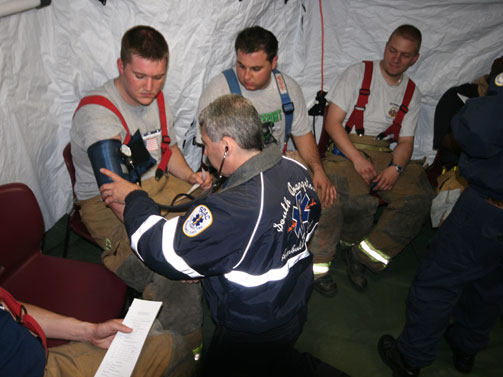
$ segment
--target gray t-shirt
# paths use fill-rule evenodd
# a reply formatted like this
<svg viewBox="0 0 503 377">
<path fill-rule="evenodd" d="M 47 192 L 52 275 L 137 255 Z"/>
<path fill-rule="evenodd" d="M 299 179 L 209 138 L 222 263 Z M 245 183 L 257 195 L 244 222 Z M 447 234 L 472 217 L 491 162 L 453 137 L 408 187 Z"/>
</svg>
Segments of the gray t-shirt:
<svg viewBox="0 0 503 377">
<path fill-rule="evenodd" d="M 120 133 L 122 142 L 126 136 L 126 132 L 120 120 L 112 111 L 101 105 L 90 104 L 82 107 L 74 116 L 70 133 L 72 155 L 76 173 L 76 181 L 75 190 L 78 200 L 84 200 L 99 195 L 99 190 L 87 152 L 88 148 L 95 142 L 112 138 Z M 110 100 L 117 108 L 125 120 L 132 136 L 139 130 L 151 155 L 159 163 L 161 156 L 161 128 L 157 100 L 146 106 L 133 106 L 128 104 L 123 100 L 114 84 L 114 80 L 110 80 L 101 87 L 89 93 L 88 95 L 101 95 Z M 173 124 L 173 118 L 170 110 L 166 103 L 165 107 L 168 130 L 168 134 L 171 139 L 171 145 L 176 145 L 176 136 Z M 154 176 L 156 165 L 142 176 L 143 180 Z"/>
<path fill-rule="evenodd" d="M 380 68 L 379 61 L 374 61 L 372 78 L 368 103 L 364 112 L 364 123 L 365 135 L 376 136 L 387 129 L 392 123 L 403 100 L 408 81 L 408 77 L 405 73 L 401 82 L 398 86 L 391 86 L 385 81 Z M 360 62 L 351 66 L 344 72 L 335 85 L 333 85 L 327 95 L 327 99 L 346 112 L 346 116 L 343 123 L 345 125 L 353 110 L 357 102 L 364 74 L 364 63 Z M 410 103 L 408 107 L 409 111 L 403 118 L 400 136 L 414 136 L 419 114 L 421 98 L 421 94 L 418 88 L 416 87 Z M 355 128 L 353 128 L 351 133 L 355 133 Z"/>
<path fill-rule="evenodd" d="M 273 73 L 271 73 L 270 81 L 267 87 L 261 90 L 249 91 L 239 83 L 242 95 L 251 101 L 259 114 L 263 123 L 270 122 L 274 124 L 272 128 L 272 133 L 281 149 L 283 148 L 285 135 L 285 116 L 282 110 L 282 102 Z M 291 100 L 294 104 L 293 122 L 291 128 L 291 135 L 296 136 L 302 136 L 312 131 L 308 121 L 308 115 L 305 100 L 302 92 L 298 84 L 288 75 L 282 73 L 287 86 L 288 92 Z M 213 78 L 204 90 L 199 100 L 198 111 L 198 116 L 202 110 L 215 99 L 223 95 L 230 94 L 229 86 L 223 72 Z M 199 128 L 197 139 L 200 141 Z"/>
</svg>

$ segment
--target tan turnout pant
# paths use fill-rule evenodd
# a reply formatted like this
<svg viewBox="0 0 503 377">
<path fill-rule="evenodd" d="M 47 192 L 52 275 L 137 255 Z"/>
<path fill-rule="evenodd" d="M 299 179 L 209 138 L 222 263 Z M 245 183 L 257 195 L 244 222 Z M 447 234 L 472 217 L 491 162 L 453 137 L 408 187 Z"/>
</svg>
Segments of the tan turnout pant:
<svg viewBox="0 0 503 377">
<path fill-rule="evenodd" d="M 342 211 L 342 231 L 336 240 L 335 244 L 324 245 L 319 240 L 318 245 L 323 245 L 325 249 L 311 247 L 315 263 L 333 259 L 336 246 L 340 239 L 349 243 L 358 243 L 365 237 L 373 245 L 390 258 L 396 256 L 418 233 L 429 211 L 434 193 L 421 164 L 413 161 L 409 162 L 391 190 L 375 192 L 387 203 L 376 224 L 375 217 L 379 203 L 379 198 L 370 194 L 370 188 L 356 171 L 353 166 L 352 162 L 344 157 L 329 153 L 323 161 L 325 170 L 335 186 Z M 362 152 L 373 164 L 378 173 L 387 168 L 392 160 L 392 153 L 362 147 Z M 333 241 L 333 234 L 330 234 L 330 228 L 334 234 L 338 234 L 339 218 L 332 225 L 328 224 L 318 228 L 314 236 Z M 383 148 L 389 145 L 385 142 L 375 140 L 371 137 L 363 136 L 351 141 Z"/>
<path fill-rule="evenodd" d="M 189 377 L 193 375 L 194 367 L 193 355 L 187 343 L 180 335 L 168 332 L 159 335 L 148 337 L 142 350 L 132 375 L 134 377 L 155 377 L 159 376 L 174 377 Z M 94 376 L 107 351 L 85 342 L 71 342 L 61 346 L 49 348 L 46 370 L 44 377 L 90 377 Z"/>
<path fill-rule="evenodd" d="M 115 215 L 112 210 L 104 205 L 99 195 L 91 199 L 79 201 L 80 213 L 83 221 L 91 235 L 103 249 L 102 258 L 104 264 L 115 273 L 129 286 L 142 293 L 144 298 L 163 302 L 158 318 L 162 324 L 164 329 L 175 331 L 187 337 L 193 349 L 202 343 L 202 321 L 203 317 L 202 302 L 202 289 L 200 283 L 189 284 L 169 279 L 153 272 L 141 262 L 131 250 L 128 236 L 124 225 Z M 179 193 L 186 193 L 191 186 L 173 176 L 156 181 L 153 177 L 142 182 L 142 189 L 146 191 L 154 201 L 163 204 L 171 204 L 172 199 Z M 166 216 L 167 219 L 182 215 L 184 213 L 171 213 Z"/>
</svg>

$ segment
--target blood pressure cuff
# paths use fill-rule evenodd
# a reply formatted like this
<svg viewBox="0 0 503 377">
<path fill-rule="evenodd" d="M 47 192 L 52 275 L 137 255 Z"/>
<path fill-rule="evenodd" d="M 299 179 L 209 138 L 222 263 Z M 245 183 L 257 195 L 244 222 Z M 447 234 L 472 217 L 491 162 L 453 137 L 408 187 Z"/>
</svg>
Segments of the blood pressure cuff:
<svg viewBox="0 0 503 377">
<path fill-rule="evenodd" d="M 128 144 L 127 144 L 131 151 L 133 165 L 133 169 L 129 171 L 130 181 L 134 183 L 139 182 L 142 175 L 146 172 L 152 167 L 156 165 L 156 160 L 151 156 L 149 151 L 146 149 L 145 144 L 141 135 L 138 129 L 135 134 L 131 138 Z"/>
<path fill-rule="evenodd" d="M 88 153 L 99 188 L 103 184 L 113 182 L 110 178 L 100 172 L 100 168 L 105 168 L 112 171 L 128 181 L 135 183 L 140 181 L 143 174 L 156 164 L 156 160 L 152 157 L 146 148 L 141 134 L 137 131 L 131 138 L 125 149 L 119 140 L 113 139 L 101 140 L 91 145 L 88 149 Z"/>
</svg>

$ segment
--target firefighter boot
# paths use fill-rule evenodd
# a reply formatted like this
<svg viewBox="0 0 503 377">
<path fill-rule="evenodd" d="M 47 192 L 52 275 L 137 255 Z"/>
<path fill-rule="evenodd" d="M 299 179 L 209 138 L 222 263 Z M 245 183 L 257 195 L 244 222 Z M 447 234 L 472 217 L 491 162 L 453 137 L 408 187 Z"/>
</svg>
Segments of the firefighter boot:
<svg viewBox="0 0 503 377">
<path fill-rule="evenodd" d="M 361 263 L 357 259 L 354 254 L 353 247 L 349 248 L 346 248 L 343 250 L 344 258 L 346 265 L 346 270 L 348 277 L 354 286 L 360 291 L 365 289 L 367 285 L 367 280 L 364 275 L 365 275 L 366 267 Z"/>
<path fill-rule="evenodd" d="M 314 280 L 313 288 L 320 293 L 326 297 L 334 297 L 337 293 L 337 285 L 334 277 L 329 273 L 327 273 L 327 274 Z"/>
</svg>

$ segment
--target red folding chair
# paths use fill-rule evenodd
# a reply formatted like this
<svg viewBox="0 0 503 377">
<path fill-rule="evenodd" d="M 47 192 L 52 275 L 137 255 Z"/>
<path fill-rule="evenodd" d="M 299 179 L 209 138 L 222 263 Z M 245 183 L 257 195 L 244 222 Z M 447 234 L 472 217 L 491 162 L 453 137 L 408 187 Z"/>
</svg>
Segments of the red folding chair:
<svg viewBox="0 0 503 377">
<path fill-rule="evenodd" d="M 74 189 L 76 180 L 75 175 L 75 170 L 71 153 L 71 145 L 69 142 L 64 149 L 63 156 L 71 180 L 73 197 L 73 206 L 68 216 L 65 235 L 63 257 L 67 257 L 70 235 L 71 231 L 95 245 L 99 247 L 99 246 L 89 233 L 81 218 L 77 202 L 77 198 Z"/>
<path fill-rule="evenodd" d="M 33 304 L 58 313 L 85 321 L 96 323 L 119 317 L 123 311 L 126 296 L 127 286 L 114 274 L 103 265 L 42 254 L 40 247 L 44 232 L 43 218 L 37 200 L 29 187 L 21 183 L 11 183 L 0 186 L 0 263 L 0 285 L 12 294 L 17 300 Z M 54 346 L 62 343 L 51 341 L 50 345 Z"/>
</svg>

